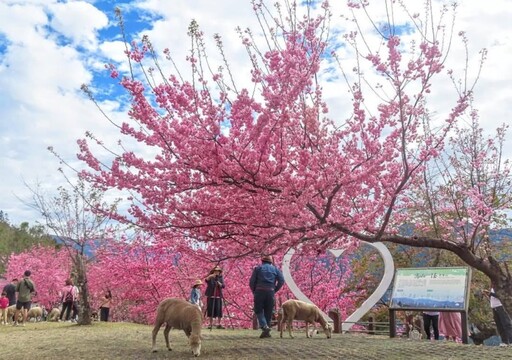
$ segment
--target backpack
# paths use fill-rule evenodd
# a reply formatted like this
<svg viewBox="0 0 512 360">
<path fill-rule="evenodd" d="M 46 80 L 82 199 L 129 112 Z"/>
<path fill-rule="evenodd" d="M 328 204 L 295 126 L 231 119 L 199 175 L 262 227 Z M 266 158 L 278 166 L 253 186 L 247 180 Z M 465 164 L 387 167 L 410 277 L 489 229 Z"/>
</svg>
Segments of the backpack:
<svg viewBox="0 0 512 360">
<path fill-rule="evenodd" d="M 74 299 L 73 298 L 72 290 L 70 290 L 70 291 L 66 293 L 64 300 L 64 302 L 73 302 Z"/>
</svg>

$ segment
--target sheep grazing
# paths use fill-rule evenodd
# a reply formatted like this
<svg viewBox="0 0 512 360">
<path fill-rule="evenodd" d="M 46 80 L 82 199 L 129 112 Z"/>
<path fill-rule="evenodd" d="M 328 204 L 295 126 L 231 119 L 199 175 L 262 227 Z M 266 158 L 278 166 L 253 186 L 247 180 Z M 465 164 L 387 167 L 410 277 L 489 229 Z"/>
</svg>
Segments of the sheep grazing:
<svg viewBox="0 0 512 360">
<path fill-rule="evenodd" d="M 316 329 L 316 323 L 318 322 L 322 327 L 327 338 L 331 338 L 332 332 L 332 326 L 324 318 L 321 314 L 319 309 L 317 306 L 298 300 L 287 300 L 282 305 L 282 315 L 280 325 L 280 337 L 283 338 L 283 332 L 284 324 L 287 323 L 290 337 L 293 338 L 292 331 L 292 324 L 293 320 L 302 320 L 306 322 L 306 336 L 309 338 Z M 310 322 L 313 326 L 313 332 L 310 334 L 307 327 Z"/>
<path fill-rule="evenodd" d="M 155 323 L 152 333 L 152 352 L 157 352 L 156 345 L 156 337 L 162 324 L 167 323 L 164 332 L 164 336 L 167 348 L 171 351 L 169 339 L 169 333 L 171 329 L 182 329 L 188 337 L 192 352 L 196 357 L 200 355 L 201 345 L 201 329 L 203 320 L 201 311 L 197 305 L 192 304 L 185 300 L 174 298 L 169 298 L 161 302 L 158 307 Z"/>
<path fill-rule="evenodd" d="M 29 309 L 27 315 L 27 321 L 29 321 L 32 319 L 34 319 L 37 323 L 37 321 L 41 321 L 43 314 L 43 310 L 41 307 L 37 306 Z"/>
<path fill-rule="evenodd" d="M 59 319 L 61 310 L 58 308 L 53 308 L 49 313 L 47 319 L 47 321 L 58 321 Z"/>
</svg>

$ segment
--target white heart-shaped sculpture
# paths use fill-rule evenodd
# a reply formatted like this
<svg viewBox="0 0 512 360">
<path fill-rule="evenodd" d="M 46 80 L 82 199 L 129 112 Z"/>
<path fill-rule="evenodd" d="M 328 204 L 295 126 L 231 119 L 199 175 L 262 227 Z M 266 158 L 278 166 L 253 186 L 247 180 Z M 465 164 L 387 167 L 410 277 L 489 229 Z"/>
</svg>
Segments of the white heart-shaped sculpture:
<svg viewBox="0 0 512 360">
<path fill-rule="evenodd" d="M 347 331 L 358 321 L 382 298 L 392 282 L 394 274 L 394 262 L 391 254 L 386 246 L 382 242 L 372 243 L 363 242 L 375 248 L 380 254 L 384 262 L 384 274 L 377 288 L 364 303 L 349 316 L 345 320 L 342 324 L 342 330 L 343 332 Z M 290 272 L 290 264 L 292 256 L 295 254 L 295 249 L 291 248 L 283 257 L 283 275 L 288 286 L 297 299 L 312 304 L 314 304 L 297 286 Z M 328 249 L 336 258 L 343 254 L 344 249 Z M 322 315 L 328 322 L 332 322 L 328 315 L 321 310 Z"/>
</svg>

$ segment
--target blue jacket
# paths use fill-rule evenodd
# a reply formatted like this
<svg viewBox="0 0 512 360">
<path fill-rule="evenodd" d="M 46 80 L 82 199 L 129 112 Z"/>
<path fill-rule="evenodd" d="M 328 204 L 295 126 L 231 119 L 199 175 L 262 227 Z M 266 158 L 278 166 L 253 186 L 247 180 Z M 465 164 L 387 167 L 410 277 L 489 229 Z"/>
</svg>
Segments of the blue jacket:
<svg viewBox="0 0 512 360">
<path fill-rule="evenodd" d="M 190 298 L 190 303 L 198 305 L 200 305 L 201 292 L 200 291 L 198 288 L 193 287 L 191 291 Z"/>
<path fill-rule="evenodd" d="M 250 287 L 253 293 L 256 291 L 272 291 L 276 292 L 280 290 L 284 283 L 284 278 L 282 272 L 278 268 L 271 264 L 264 261 L 262 264 L 258 266 L 254 269 L 250 279 Z"/>
</svg>

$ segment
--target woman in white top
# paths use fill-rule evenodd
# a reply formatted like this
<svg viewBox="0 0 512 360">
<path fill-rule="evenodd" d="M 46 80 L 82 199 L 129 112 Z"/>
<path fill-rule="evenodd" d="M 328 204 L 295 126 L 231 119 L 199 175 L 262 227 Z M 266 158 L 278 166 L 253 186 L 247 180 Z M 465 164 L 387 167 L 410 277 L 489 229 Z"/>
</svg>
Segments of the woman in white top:
<svg viewBox="0 0 512 360">
<path fill-rule="evenodd" d="M 489 295 L 490 303 L 498 332 L 501 338 L 501 342 L 500 346 L 512 346 L 512 322 L 509 315 L 504 308 L 501 302 L 498 298 L 492 287 L 490 292 L 484 291 Z"/>
</svg>

